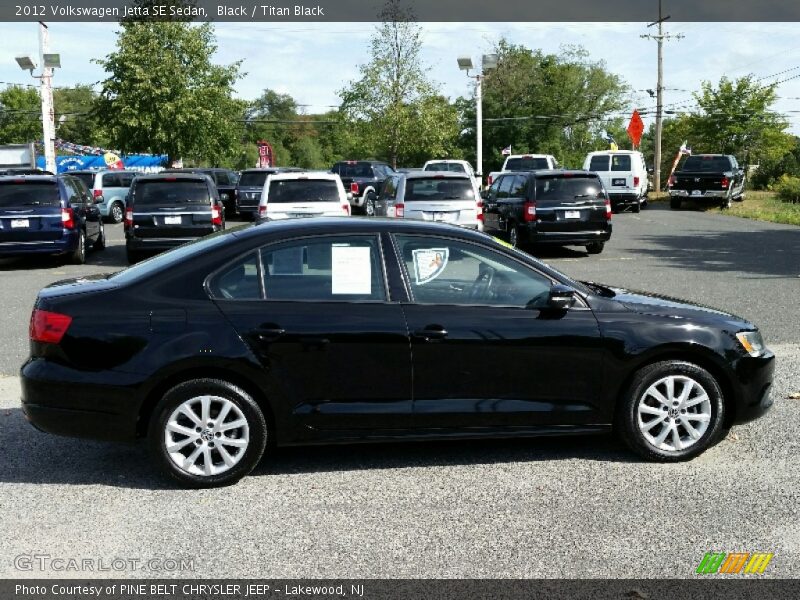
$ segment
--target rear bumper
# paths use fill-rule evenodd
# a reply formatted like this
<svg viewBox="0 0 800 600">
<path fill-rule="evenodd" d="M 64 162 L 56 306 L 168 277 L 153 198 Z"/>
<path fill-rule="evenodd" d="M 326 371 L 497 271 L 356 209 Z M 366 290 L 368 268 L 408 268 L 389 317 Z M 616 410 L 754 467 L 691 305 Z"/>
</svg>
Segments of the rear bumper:
<svg viewBox="0 0 800 600">
<path fill-rule="evenodd" d="M 78 240 L 78 231 L 67 231 L 61 239 L 52 240 L 0 242 L 0 256 L 6 257 L 27 255 L 32 254 L 60 254 L 72 252 L 76 249 Z"/>
<path fill-rule="evenodd" d="M 203 236 L 192 236 L 194 237 L 170 238 L 146 238 L 130 237 L 126 239 L 126 248 L 130 251 L 158 251 L 170 249 L 195 240 Z"/>
<path fill-rule="evenodd" d="M 572 232 L 556 231 L 544 231 L 537 229 L 536 225 L 520 228 L 523 235 L 523 241 L 537 244 L 580 245 L 597 242 L 604 242 L 610 239 L 612 231 L 612 225 L 608 223 L 606 228 Z"/>
<path fill-rule="evenodd" d="M 736 403 L 733 424 L 746 423 L 762 416 L 772 407 L 774 400 L 771 395 L 771 391 L 774 374 L 775 362 L 775 356 L 768 350 L 764 356 L 756 357 L 747 356 L 737 362 L 735 369 L 739 392 Z"/>
<path fill-rule="evenodd" d="M 137 418 L 140 404 L 136 398 L 134 386 L 124 387 L 131 375 L 113 372 L 93 373 L 91 379 L 85 373 L 41 359 L 29 359 L 21 368 L 22 409 L 26 418 L 35 428 L 48 433 L 67 436 L 119 441 L 133 441 L 136 437 Z"/>
<path fill-rule="evenodd" d="M 695 199 L 721 199 L 727 197 L 730 192 L 727 190 L 704 190 L 700 195 L 696 195 L 687 190 L 669 190 L 669 196 L 672 197 Z"/>
<path fill-rule="evenodd" d="M 639 203 L 640 197 L 636 192 L 627 192 L 625 193 L 610 193 L 609 198 L 612 208 L 623 206 L 635 205 Z"/>
</svg>

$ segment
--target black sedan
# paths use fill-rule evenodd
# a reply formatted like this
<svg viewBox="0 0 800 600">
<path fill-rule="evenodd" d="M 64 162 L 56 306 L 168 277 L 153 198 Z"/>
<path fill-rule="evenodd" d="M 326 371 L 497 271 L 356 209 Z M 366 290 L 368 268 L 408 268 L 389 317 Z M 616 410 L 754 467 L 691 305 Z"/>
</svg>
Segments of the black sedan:
<svg viewBox="0 0 800 600">
<path fill-rule="evenodd" d="M 147 439 L 160 466 L 186 486 L 209 487 L 233 483 L 253 469 L 268 447 L 352 441 L 603 433 L 614 429 L 633 451 L 651 461 L 690 460 L 718 441 L 731 426 L 759 417 L 769 409 L 774 360 L 753 324 L 723 312 L 670 299 L 574 281 L 528 255 L 483 234 L 446 225 L 404 220 L 319 218 L 270 222 L 211 235 L 112 275 L 57 283 L 39 292 L 30 322 L 31 355 L 22 368 L 23 411 L 40 430 L 58 434 L 117 440 Z"/>
</svg>

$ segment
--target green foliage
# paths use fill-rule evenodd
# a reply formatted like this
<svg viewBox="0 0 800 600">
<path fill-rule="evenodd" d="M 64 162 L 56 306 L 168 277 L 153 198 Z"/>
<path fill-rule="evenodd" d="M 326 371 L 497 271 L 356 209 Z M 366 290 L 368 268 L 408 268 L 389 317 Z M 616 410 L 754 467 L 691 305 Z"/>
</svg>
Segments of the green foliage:
<svg viewBox="0 0 800 600">
<path fill-rule="evenodd" d="M 776 186 L 776 191 L 778 196 L 782 201 L 792 203 L 800 203 L 800 178 L 783 175 Z"/>
<path fill-rule="evenodd" d="M 750 186 L 754 189 L 760 189 L 765 190 L 772 189 L 775 184 L 785 175 L 800 177 L 800 138 L 793 137 L 793 144 L 791 149 L 781 157 L 776 159 L 763 159 L 758 161 L 758 165 L 749 180 Z"/>
<path fill-rule="evenodd" d="M 372 41 L 369 62 L 360 67 L 361 78 L 340 91 L 343 113 L 353 124 L 353 133 L 370 135 L 375 156 L 387 160 L 394 166 L 411 164 L 423 157 L 441 154 L 454 146 L 458 130 L 456 114 L 443 99 L 437 97 L 435 85 L 427 78 L 427 69 L 422 63 L 421 56 L 422 40 L 420 27 L 411 21 L 412 15 L 401 8 L 396 0 L 390 0 Z"/>
<path fill-rule="evenodd" d="M 72 88 L 54 89 L 54 106 L 57 137 L 77 144 L 105 146 L 109 143 L 100 121 L 94 113 L 98 97 L 89 85 L 79 85 Z"/>
<path fill-rule="evenodd" d="M 552 153 L 566 166 L 579 166 L 588 152 L 608 148 L 608 143 L 600 138 L 601 131 L 622 125 L 620 119 L 613 115 L 626 107 L 628 89 L 621 78 L 609 72 L 603 63 L 591 61 L 583 48 L 567 47 L 558 54 L 548 54 L 500 39 L 494 50 L 498 56 L 498 68 L 486 74 L 483 88 L 484 146 L 484 172 L 501 167 L 503 158 L 500 150 L 511 144 L 513 153 Z M 474 134 L 475 112 L 474 100 L 458 103 L 462 116 L 462 127 L 470 132 L 462 136 L 461 143 L 467 157 L 474 160 Z M 622 148 L 627 136 L 618 131 L 615 137 Z"/>
<path fill-rule="evenodd" d="M 180 158 L 200 162 L 217 163 L 237 153 L 245 103 L 233 98 L 233 85 L 240 77 L 239 62 L 226 66 L 212 65 L 211 58 L 216 49 L 212 25 L 205 23 L 197 26 L 182 22 L 127 22 L 122 24 L 116 51 L 99 61 L 108 74 L 98 101 L 97 115 L 106 126 L 110 143 L 126 152 L 166 153 L 171 161 Z"/>
<path fill-rule="evenodd" d="M 35 88 L 16 86 L 11 86 L 0 92 L 0 144 L 23 143 L 33 142 L 42 138 L 41 103 L 39 95 Z"/>
</svg>

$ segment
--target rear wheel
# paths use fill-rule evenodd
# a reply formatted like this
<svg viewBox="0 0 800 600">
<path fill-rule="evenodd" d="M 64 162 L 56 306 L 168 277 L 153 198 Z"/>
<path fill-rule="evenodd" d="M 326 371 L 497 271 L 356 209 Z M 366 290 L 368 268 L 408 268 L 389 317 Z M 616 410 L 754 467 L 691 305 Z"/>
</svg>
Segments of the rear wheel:
<svg viewBox="0 0 800 600">
<path fill-rule="evenodd" d="M 720 208 L 724 210 L 726 209 L 730 209 L 732 205 L 731 195 L 728 195 L 722 200 L 720 204 Z"/>
<path fill-rule="evenodd" d="M 225 381 L 214 379 L 196 379 L 176 385 L 165 394 L 155 409 L 148 433 L 148 442 L 156 462 L 162 470 L 186 487 L 197 488 L 218 487 L 233 484 L 249 473 L 257 464 L 264 453 L 268 434 L 266 421 L 258 404 L 243 390 Z"/>
<path fill-rule="evenodd" d="M 637 199 L 636 203 L 633 205 L 632 210 L 633 208 L 633 213 L 639 213 L 641 209 L 641 205 L 640 200 Z"/>
<path fill-rule="evenodd" d="M 86 236 L 84 231 L 80 229 L 78 236 L 78 241 L 75 250 L 71 253 L 70 257 L 70 261 L 74 264 L 85 264 L 86 260 Z"/>
<path fill-rule="evenodd" d="M 643 368 L 637 373 L 621 401 L 615 424 L 616 429 L 630 449 L 647 460 L 666 462 L 675 462 L 693 458 L 721 439 L 725 431 L 724 422 L 724 400 L 718 383 L 708 372 L 697 365 L 685 361 L 670 360 L 653 364 Z"/>
<path fill-rule="evenodd" d="M 365 196 L 364 204 L 362 208 L 364 214 L 371 217 L 375 215 L 375 195 L 371 192 Z"/>
<path fill-rule="evenodd" d="M 518 225 L 512 222 L 510 222 L 507 227 L 507 232 L 509 244 L 515 248 L 519 248 L 521 244 L 520 234 Z"/>
<path fill-rule="evenodd" d="M 674 210 L 677 210 L 681 208 L 682 201 L 678 198 L 671 198 L 670 201 L 670 208 Z"/>
<path fill-rule="evenodd" d="M 589 254 L 599 254 L 603 252 L 604 246 L 604 242 L 594 242 L 586 245 L 586 249 Z"/>
<path fill-rule="evenodd" d="M 111 206 L 109 210 L 109 215 L 113 223 L 118 224 L 122 222 L 124 217 L 124 208 L 121 202 L 114 202 Z"/>
</svg>

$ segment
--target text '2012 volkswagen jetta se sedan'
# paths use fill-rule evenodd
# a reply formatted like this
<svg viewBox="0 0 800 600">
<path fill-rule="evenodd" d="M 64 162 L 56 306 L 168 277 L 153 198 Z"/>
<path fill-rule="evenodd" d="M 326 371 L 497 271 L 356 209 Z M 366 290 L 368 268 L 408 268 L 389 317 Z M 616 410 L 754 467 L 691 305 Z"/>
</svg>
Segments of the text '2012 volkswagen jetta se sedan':
<svg viewBox="0 0 800 600">
<path fill-rule="evenodd" d="M 189 487 L 210 487 L 233 483 L 253 469 L 267 448 L 274 446 L 379 440 L 601 433 L 613 430 L 642 458 L 659 461 L 690 460 L 718 441 L 731 425 L 754 419 L 769 409 L 774 360 L 753 324 L 726 313 L 662 297 L 574 281 L 532 257 L 483 234 L 446 225 L 404 220 L 319 218 L 266 223 L 208 236 L 112 275 L 64 281 L 41 290 L 30 323 L 30 356 L 21 370 L 24 412 L 35 427 L 50 433 L 115 440 L 146 438 L 160 467 Z"/>
</svg>

